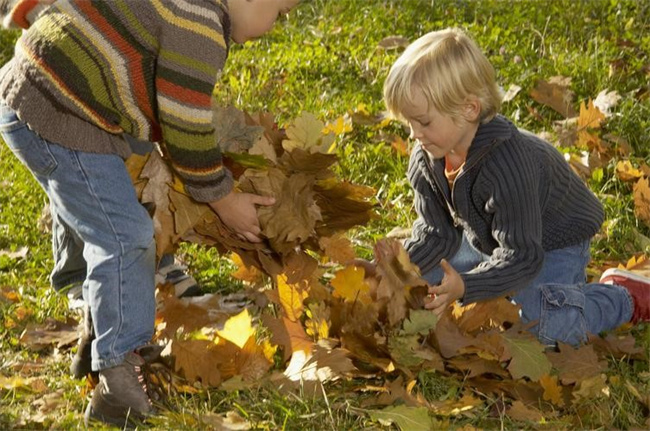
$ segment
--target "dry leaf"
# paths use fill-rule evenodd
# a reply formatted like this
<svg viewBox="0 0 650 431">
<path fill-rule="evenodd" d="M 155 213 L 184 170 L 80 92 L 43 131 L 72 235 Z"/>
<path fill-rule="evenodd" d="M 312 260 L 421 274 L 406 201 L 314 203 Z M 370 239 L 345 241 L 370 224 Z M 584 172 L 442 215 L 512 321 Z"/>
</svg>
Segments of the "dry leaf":
<svg viewBox="0 0 650 431">
<path fill-rule="evenodd" d="M 283 141 L 282 145 L 285 150 L 290 152 L 295 149 L 300 149 L 312 153 L 328 153 L 335 138 L 333 134 L 323 135 L 324 124 L 311 113 L 302 113 L 298 118 L 294 120 L 293 124 L 286 129 L 287 139 Z"/>
<path fill-rule="evenodd" d="M 364 268 L 351 265 L 337 272 L 330 283 L 334 289 L 332 296 L 342 298 L 346 301 L 354 302 L 358 300 L 365 304 L 368 304 L 372 302 L 369 290 L 370 288 L 368 284 L 364 282 L 365 274 Z"/>
<path fill-rule="evenodd" d="M 559 352 L 549 352 L 547 355 L 553 365 L 559 372 L 559 376 L 562 384 L 567 385 L 581 381 L 599 374 L 607 369 L 607 365 L 606 361 L 600 361 L 591 345 L 587 345 L 576 348 L 564 343 L 558 342 Z"/>
<path fill-rule="evenodd" d="M 253 126 L 246 124 L 245 114 L 231 105 L 225 108 L 216 105 L 213 109 L 213 123 L 215 126 L 215 134 L 218 146 L 222 152 L 239 153 L 243 152 L 251 148 L 257 142 L 264 132 L 264 128 L 259 126 Z"/>
<path fill-rule="evenodd" d="M 634 207 L 635 216 L 647 225 L 650 226 L 650 185 L 647 177 L 642 177 L 635 184 L 633 189 Z"/>
<path fill-rule="evenodd" d="M 548 82 L 543 80 L 538 81 L 535 88 L 530 93 L 531 97 L 537 102 L 550 107 L 562 115 L 566 118 L 574 117 L 576 114 L 572 106 L 574 94 L 569 88 L 570 84 L 570 78 L 558 77 L 552 77 Z"/>
<path fill-rule="evenodd" d="M 616 163 L 616 174 L 618 178 L 622 181 L 627 182 L 636 181 L 644 175 L 640 170 L 633 167 L 629 160 L 623 160 Z"/>
<path fill-rule="evenodd" d="M 410 43 L 408 39 L 402 36 L 388 36 L 383 39 L 378 43 L 378 47 L 384 49 L 390 49 L 403 48 L 407 47 Z"/>
</svg>

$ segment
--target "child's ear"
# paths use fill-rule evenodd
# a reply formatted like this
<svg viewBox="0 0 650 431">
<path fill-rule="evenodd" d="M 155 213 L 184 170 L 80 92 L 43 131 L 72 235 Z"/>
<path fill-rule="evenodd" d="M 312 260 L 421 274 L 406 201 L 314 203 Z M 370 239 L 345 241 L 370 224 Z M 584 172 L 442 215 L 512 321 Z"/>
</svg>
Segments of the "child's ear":
<svg viewBox="0 0 650 431">
<path fill-rule="evenodd" d="M 481 111 L 481 104 L 478 98 L 474 97 L 469 97 L 467 100 L 463 110 L 463 115 L 467 121 L 471 122 L 475 122 L 479 119 Z"/>
</svg>

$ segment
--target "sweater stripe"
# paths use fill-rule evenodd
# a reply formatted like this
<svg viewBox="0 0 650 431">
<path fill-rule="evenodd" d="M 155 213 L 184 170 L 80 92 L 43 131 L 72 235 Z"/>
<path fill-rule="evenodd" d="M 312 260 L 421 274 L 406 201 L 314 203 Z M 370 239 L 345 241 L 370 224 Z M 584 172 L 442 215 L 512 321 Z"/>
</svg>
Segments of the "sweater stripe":
<svg viewBox="0 0 650 431">
<path fill-rule="evenodd" d="M 162 4 L 159 0 L 152 0 L 152 3 L 162 17 L 168 21 L 183 29 L 195 32 L 217 42 L 225 49 L 226 47 L 226 42 L 221 33 L 207 26 L 188 19 L 184 19 L 176 15 Z M 178 3 L 175 0 L 174 3 Z"/>
<path fill-rule="evenodd" d="M 129 151 L 120 134 L 127 133 L 139 139 L 159 141 L 170 157 L 172 166 L 187 185 L 186 190 L 196 199 L 204 202 L 216 200 L 230 191 L 233 182 L 229 172 L 222 167 L 221 150 L 217 147 L 211 102 L 215 83 L 228 55 L 229 20 L 226 2 L 218 0 L 58 0 L 48 7 L 38 4 L 39 19 L 21 36 L 14 60 L 8 63 L 0 76 L 0 96 L 42 137 L 66 147 L 84 151 L 115 154 L 127 158 Z M 30 0 L 9 0 L 17 12 L 13 24 L 25 14 L 28 25 L 32 15 L 21 12 L 32 5 Z"/>
</svg>

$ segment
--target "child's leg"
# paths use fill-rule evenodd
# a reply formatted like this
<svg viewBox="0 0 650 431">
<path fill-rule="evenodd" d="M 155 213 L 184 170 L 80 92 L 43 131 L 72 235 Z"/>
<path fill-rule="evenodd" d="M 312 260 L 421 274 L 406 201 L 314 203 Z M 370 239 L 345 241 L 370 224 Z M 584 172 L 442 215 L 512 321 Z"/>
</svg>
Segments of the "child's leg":
<svg viewBox="0 0 650 431">
<path fill-rule="evenodd" d="M 81 239 L 61 218 L 57 213 L 55 206 L 51 204 L 50 209 L 52 220 L 52 246 L 53 250 L 54 266 L 50 276 L 51 285 L 56 291 L 60 291 L 65 288 L 73 285 L 83 283 L 86 277 L 87 267 L 83 254 L 84 243 Z"/>
<path fill-rule="evenodd" d="M 154 287 L 155 250 L 152 221 L 138 200 L 123 161 L 117 156 L 78 152 L 48 143 L 25 126 L 10 109 L 0 105 L 0 132 L 15 155 L 28 167 L 45 190 L 60 217 L 84 242 L 83 256 L 88 265 L 88 274 L 84 284 L 84 298 L 89 305 L 97 338 L 93 343 L 93 370 L 104 369 L 120 364 L 128 353 L 148 342 L 153 334 L 155 306 Z"/>
<path fill-rule="evenodd" d="M 456 254 L 452 257 L 447 259 L 448 261 L 456 271 L 460 273 L 469 271 L 481 263 L 489 259 L 489 256 L 486 255 L 475 249 L 470 243 L 463 232 L 461 245 Z M 429 272 L 422 275 L 422 276 L 429 284 L 438 285 L 442 279 L 444 274 L 439 264 Z"/>
<path fill-rule="evenodd" d="M 630 299 L 625 289 L 618 286 L 599 284 L 585 284 L 585 269 L 590 257 L 588 240 L 581 244 L 563 249 L 546 252 L 542 271 L 530 285 L 516 294 L 512 299 L 522 307 L 522 320 L 526 322 L 539 321 L 531 330 L 545 344 L 553 345 L 558 341 L 576 345 L 586 340 L 589 333 L 596 334 L 602 331 L 613 329 L 629 320 L 632 312 Z"/>
</svg>

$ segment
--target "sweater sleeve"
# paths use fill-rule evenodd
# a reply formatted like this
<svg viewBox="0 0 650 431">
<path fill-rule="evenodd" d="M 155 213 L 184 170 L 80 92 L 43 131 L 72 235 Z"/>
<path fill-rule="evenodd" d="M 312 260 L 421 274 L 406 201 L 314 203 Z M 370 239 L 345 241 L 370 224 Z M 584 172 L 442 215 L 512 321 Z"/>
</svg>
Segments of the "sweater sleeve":
<svg viewBox="0 0 650 431">
<path fill-rule="evenodd" d="M 155 76 L 157 113 L 160 124 L 162 144 L 171 161 L 172 167 L 183 180 L 187 192 L 197 201 L 208 202 L 218 200 L 232 190 L 233 184 L 232 174 L 222 165 L 222 154 L 216 143 L 212 107 L 212 94 L 218 75 L 223 67 L 228 53 L 228 43 L 223 24 L 228 18 L 223 14 L 219 13 L 212 2 L 165 2 L 154 0 L 152 2 L 161 21 L 159 53 Z"/>
<path fill-rule="evenodd" d="M 28 29 L 31 25 L 55 0 L 6 0 L 4 3 L 0 1 L 0 15 L 2 15 L 2 26 L 6 29 Z"/>
<path fill-rule="evenodd" d="M 482 170 L 482 174 L 479 180 L 486 196 L 486 212 L 492 214 L 492 235 L 497 244 L 488 260 L 472 270 L 461 275 L 465 282 L 464 304 L 502 296 L 522 288 L 529 284 L 540 271 L 544 261 L 544 250 L 542 244 L 542 221 L 540 197 L 540 166 L 527 156 L 523 147 L 510 146 L 510 151 L 505 151 L 498 157 L 494 157 Z"/>
<path fill-rule="evenodd" d="M 441 259 L 450 257 L 458 247 L 461 236 L 450 221 L 450 217 L 441 203 L 432 185 L 427 182 L 425 171 L 425 166 L 422 162 L 423 152 L 418 146 L 414 151 L 409 163 L 408 178 L 414 190 L 414 202 L 417 218 L 412 227 L 412 237 L 405 242 L 404 246 L 412 262 L 418 266 L 423 274 L 429 272 L 439 263 Z"/>
</svg>

